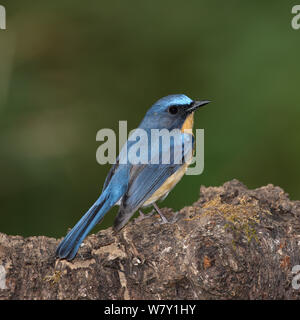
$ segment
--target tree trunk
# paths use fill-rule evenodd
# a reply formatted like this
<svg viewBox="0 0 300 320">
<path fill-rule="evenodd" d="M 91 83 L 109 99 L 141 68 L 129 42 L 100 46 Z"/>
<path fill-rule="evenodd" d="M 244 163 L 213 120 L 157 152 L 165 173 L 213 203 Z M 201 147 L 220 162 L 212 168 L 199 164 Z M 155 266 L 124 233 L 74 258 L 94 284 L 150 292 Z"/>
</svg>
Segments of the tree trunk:
<svg viewBox="0 0 300 320">
<path fill-rule="evenodd" d="M 76 258 L 71 262 L 55 260 L 55 250 L 59 240 L 42 236 L 26 238 L 19 236 L 10 236 L 0 233 L 0 299 L 300 299 L 300 293 L 300 267 L 294 267 L 300 264 L 300 201 L 291 201 L 281 188 L 270 185 L 253 190 L 249 190 L 240 182 L 233 180 L 220 187 L 201 187 L 199 200 L 191 206 L 184 208 L 176 214 L 170 209 L 161 209 L 167 218 L 176 222 L 161 225 L 159 216 L 155 215 L 138 222 L 134 221 L 129 223 L 115 236 L 110 228 L 88 237 L 80 248 Z"/>
</svg>

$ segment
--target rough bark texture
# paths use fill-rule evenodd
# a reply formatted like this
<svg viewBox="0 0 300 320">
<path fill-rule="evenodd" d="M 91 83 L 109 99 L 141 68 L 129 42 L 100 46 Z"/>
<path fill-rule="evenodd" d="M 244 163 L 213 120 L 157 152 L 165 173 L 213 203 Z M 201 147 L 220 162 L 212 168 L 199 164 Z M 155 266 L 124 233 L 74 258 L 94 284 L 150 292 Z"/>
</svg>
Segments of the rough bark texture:
<svg viewBox="0 0 300 320">
<path fill-rule="evenodd" d="M 115 236 L 110 228 L 90 236 L 84 242 L 76 258 L 71 262 L 55 260 L 54 253 L 59 240 L 42 236 L 26 238 L 19 236 L 10 236 L 0 233 L 0 299 L 7 299 L 300 299 L 300 289 L 293 289 L 292 282 L 293 276 L 292 267 L 300 264 L 300 201 L 291 201 L 281 188 L 270 185 L 253 190 L 249 190 L 240 182 L 233 180 L 220 187 L 201 187 L 199 200 L 191 206 L 183 208 L 177 215 L 178 220 L 172 224 L 158 224 L 160 218 L 156 215 L 137 222 L 131 222 Z M 174 215 L 171 209 L 162 209 L 169 219 Z"/>
</svg>

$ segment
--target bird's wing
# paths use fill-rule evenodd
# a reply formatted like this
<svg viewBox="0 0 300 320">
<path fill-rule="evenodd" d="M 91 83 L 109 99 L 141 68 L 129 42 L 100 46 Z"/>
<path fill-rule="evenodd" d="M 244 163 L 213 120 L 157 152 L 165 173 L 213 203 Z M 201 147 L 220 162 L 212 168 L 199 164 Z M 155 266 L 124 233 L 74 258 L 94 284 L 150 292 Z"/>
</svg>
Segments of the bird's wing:
<svg viewBox="0 0 300 320">
<path fill-rule="evenodd" d="M 117 157 L 116 162 L 116 163 L 112 165 L 112 166 L 109 171 L 106 177 L 105 181 L 103 185 L 102 192 L 105 190 L 112 178 L 112 177 L 117 170 L 119 166 L 119 160 Z"/>
<path fill-rule="evenodd" d="M 119 166 L 124 167 L 122 164 L 124 164 L 128 161 L 123 157 L 125 157 L 128 149 L 133 145 L 135 141 L 131 141 L 127 140 L 126 144 L 126 148 L 125 149 L 125 144 L 122 148 L 120 152 L 120 153 L 116 159 L 116 163 L 112 165 L 106 177 L 105 181 L 103 185 L 102 192 L 106 189 L 110 182 L 113 176 L 118 170 L 121 167 Z M 129 165 L 130 167 L 130 163 L 125 165 Z"/>
<path fill-rule="evenodd" d="M 171 176 L 180 168 L 181 168 L 187 158 L 192 154 L 194 139 L 192 135 L 188 134 L 182 134 L 182 140 L 178 142 L 171 140 L 170 147 L 170 156 L 171 164 L 165 164 L 161 163 L 157 164 L 148 164 L 132 165 L 130 173 L 130 178 L 127 191 L 123 196 L 120 210 L 115 220 L 114 229 L 117 230 L 121 229 L 127 222 L 135 211 L 160 188 L 167 179 Z M 181 161 L 181 165 L 178 161 L 179 157 Z M 180 142 L 180 148 L 177 147 Z M 159 151 L 161 157 L 161 148 Z M 177 163 L 173 160 L 177 159 Z"/>
</svg>

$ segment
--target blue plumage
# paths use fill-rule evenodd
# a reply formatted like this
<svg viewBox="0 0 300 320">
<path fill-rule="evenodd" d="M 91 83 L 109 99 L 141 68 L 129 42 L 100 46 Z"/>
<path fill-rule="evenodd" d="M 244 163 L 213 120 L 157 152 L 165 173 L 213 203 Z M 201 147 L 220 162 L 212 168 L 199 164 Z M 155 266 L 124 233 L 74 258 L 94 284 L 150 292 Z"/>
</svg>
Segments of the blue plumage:
<svg viewBox="0 0 300 320">
<path fill-rule="evenodd" d="M 193 147 L 193 138 L 191 134 L 187 134 L 180 131 L 186 123 L 187 118 L 193 115 L 193 111 L 210 101 L 193 101 L 183 94 L 167 96 L 159 100 L 149 109 L 139 127 L 139 129 L 143 129 L 146 134 L 149 143 L 147 148 L 142 149 L 147 153 L 146 158 L 151 159 L 151 156 L 158 159 L 158 163 L 140 163 L 134 164 L 130 163 L 126 157 L 136 142 L 127 140 L 126 147 L 122 149 L 116 163 L 110 170 L 105 181 L 101 195 L 89 210 L 79 221 L 60 243 L 56 251 L 57 258 L 72 260 L 75 256 L 81 243 L 95 225 L 101 221 L 104 216 L 116 203 L 120 204 L 120 209 L 115 221 L 114 226 L 115 231 L 120 230 L 127 222 L 134 213 L 137 210 L 152 199 L 157 194 L 162 199 L 180 179 L 183 173 L 182 168 L 187 167 L 186 159 L 191 156 Z M 151 150 L 151 129 L 160 129 L 176 130 L 179 140 L 174 137 L 170 141 L 169 147 L 170 161 L 164 164 L 163 157 L 165 154 L 164 144 L 160 141 L 158 150 Z M 169 179 L 176 177 L 174 181 Z"/>
</svg>

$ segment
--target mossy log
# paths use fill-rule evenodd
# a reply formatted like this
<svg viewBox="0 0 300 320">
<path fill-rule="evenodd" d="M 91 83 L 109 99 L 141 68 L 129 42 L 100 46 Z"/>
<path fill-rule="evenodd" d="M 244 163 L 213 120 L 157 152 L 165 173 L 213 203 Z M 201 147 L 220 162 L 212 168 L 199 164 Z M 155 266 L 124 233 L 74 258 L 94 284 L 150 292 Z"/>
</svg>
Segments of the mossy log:
<svg viewBox="0 0 300 320">
<path fill-rule="evenodd" d="M 82 245 L 75 259 L 71 262 L 55 260 L 55 250 L 59 240 L 42 236 L 25 238 L 0 234 L 0 299 L 300 299 L 300 290 L 291 285 L 295 276 L 292 272 L 293 267 L 300 264 L 300 201 L 290 201 L 287 194 L 280 188 L 269 185 L 250 191 L 240 182 L 233 180 L 220 187 L 201 187 L 199 201 L 175 213 L 170 209 L 161 209 L 168 218 L 177 222 L 161 225 L 158 214 L 139 221 L 131 221 L 115 236 L 110 228 L 89 236 Z"/>
</svg>

